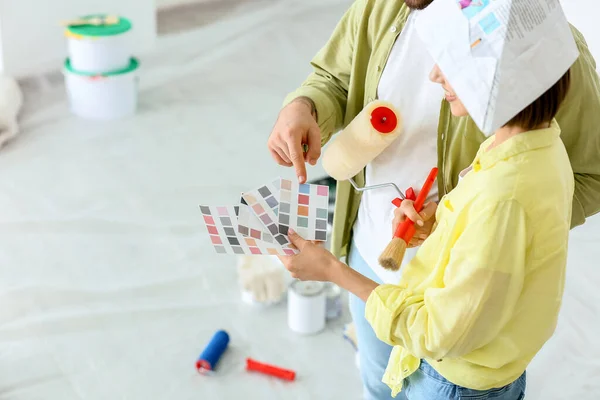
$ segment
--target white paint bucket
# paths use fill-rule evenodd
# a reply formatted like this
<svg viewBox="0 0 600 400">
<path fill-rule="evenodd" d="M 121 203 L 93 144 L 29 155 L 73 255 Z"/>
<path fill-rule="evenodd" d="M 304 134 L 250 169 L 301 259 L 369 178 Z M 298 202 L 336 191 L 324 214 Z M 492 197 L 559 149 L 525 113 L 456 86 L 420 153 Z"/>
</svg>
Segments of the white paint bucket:
<svg viewBox="0 0 600 400">
<path fill-rule="evenodd" d="M 92 25 L 70 26 L 65 31 L 65 35 L 68 39 L 68 52 L 71 63 L 73 69 L 84 72 L 93 73 L 102 73 L 124 69 L 129 65 L 131 56 L 131 46 L 129 33 L 132 27 L 131 23 L 128 19 L 120 17 L 118 24 L 110 25 L 102 25 L 96 26 Z M 102 15 L 86 16 L 85 18 L 98 17 L 104 17 Z"/>
<path fill-rule="evenodd" d="M 326 303 L 325 286 L 322 282 L 304 281 L 295 281 L 290 284 L 288 292 L 288 325 L 291 330 L 297 333 L 302 334 L 309 335 L 318 333 L 325 329 L 326 321 Z"/>
<path fill-rule="evenodd" d="M 138 67 L 139 63 L 136 58 L 131 58 L 129 64 L 126 68 L 112 72 L 98 75 L 84 73 L 74 70 L 68 59 L 65 63 L 64 73 L 66 86 L 71 110 L 74 114 L 86 119 L 109 120 L 125 117 L 135 113 L 137 106 Z"/>
</svg>

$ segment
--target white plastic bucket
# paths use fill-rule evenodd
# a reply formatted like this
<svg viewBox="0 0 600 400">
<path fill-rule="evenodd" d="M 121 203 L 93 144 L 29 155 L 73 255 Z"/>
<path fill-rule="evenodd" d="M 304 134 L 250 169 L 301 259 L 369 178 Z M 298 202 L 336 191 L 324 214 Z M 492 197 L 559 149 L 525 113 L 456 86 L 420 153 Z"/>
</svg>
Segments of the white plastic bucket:
<svg viewBox="0 0 600 400">
<path fill-rule="evenodd" d="M 129 20 L 121 17 L 118 24 L 96 26 L 90 25 L 74 26 L 68 27 L 65 31 L 65 35 L 68 39 L 68 53 L 72 68 L 78 71 L 93 73 L 102 73 L 124 69 L 129 65 L 131 56 L 131 49 L 130 36 L 131 24 Z"/>
<path fill-rule="evenodd" d="M 320 332 L 326 327 L 326 302 L 325 285 L 323 282 L 301 281 L 296 280 L 291 283 L 288 288 L 288 326 L 294 332 L 305 335 L 312 335 Z"/>
<path fill-rule="evenodd" d="M 71 111 L 76 115 L 86 119 L 103 120 L 111 120 L 133 115 L 137 109 L 138 83 L 138 73 L 139 63 L 136 58 L 131 58 L 128 66 L 124 69 L 105 74 L 95 75 L 74 70 L 67 59 L 64 70 L 66 87 L 69 99 Z"/>
</svg>

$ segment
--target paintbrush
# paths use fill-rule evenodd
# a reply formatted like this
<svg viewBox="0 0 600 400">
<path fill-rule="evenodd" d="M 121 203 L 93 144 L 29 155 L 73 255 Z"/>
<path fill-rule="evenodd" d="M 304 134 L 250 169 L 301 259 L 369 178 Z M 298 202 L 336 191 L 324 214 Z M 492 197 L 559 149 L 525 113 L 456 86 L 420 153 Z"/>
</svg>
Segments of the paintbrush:
<svg viewBox="0 0 600 400">
<path fill-rule="evenodd" d="M 92 25 L 96 26 L 105 25 L 117 25 L 120 21 L 120 17 L 113 15 L 109 15 L 105 16 L 100 16 L 87 18 L 83 18 L 72 20 L 62 21 L 60 25 L 67 26 L 73 26 Z"/>
<path fill-rule="evenodd" d="M 382 267 L 389 270 L 395 271 L 399 270 L 403 260 L 407 246 L 414 235 L 416 231 L 413 220 L 407 219 L 398 225 L 392 240 L 385 249 L 379 258 L 379 262 Z M 417 212 L 421 212 L 425 201 L 436 179 L 438 168 L 433 168 L 419 193 L 413 206 Z"/>
</svg>

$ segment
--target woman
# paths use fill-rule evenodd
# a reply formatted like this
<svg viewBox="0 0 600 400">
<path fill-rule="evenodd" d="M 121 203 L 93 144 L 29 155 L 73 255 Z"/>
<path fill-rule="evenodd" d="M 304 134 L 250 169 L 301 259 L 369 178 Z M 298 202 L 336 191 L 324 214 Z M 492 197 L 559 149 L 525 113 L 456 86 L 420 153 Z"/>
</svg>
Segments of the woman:
<svg viewBox="0 0 600 400">
<path fill-rule="evenodd" d="M 400 283 L 396 285 L 379 285 L 343 264 L 323 248 L 291 234 L 292 241 L 301 251 L 299 255 L 282 259 L 287 268 L 299 279 L 332 281 L 367 302 L 366 317 L 379 338 L 394 347 L 383 381 L 391 387 L 393 396 L 403 389 L 409 400 L 460 399 L 471 396 L 481 399 L 519 400 L 525 396 L 525 368 L 554 332 L 562 297 L 574 184 L 573 174 L 565 147 L 560 139 L 560 129 L 554 118 L 568 91 L 571 76 L 568 71 L 556 84 L 483 143 L 471 166 L 461 173 L 461 181 L 455 189 L 440 200 L 432 233 L 425 241 L 413 260 L 405 267 Z M 467 111 L 440 70 L 436 65 L 430 75 L 431 80 L 442 85 L 454 116 L 467 116 Z M 400 212 L 410 217 L 416 214 L 410 202 L 404 201 Z"/>
</svg>

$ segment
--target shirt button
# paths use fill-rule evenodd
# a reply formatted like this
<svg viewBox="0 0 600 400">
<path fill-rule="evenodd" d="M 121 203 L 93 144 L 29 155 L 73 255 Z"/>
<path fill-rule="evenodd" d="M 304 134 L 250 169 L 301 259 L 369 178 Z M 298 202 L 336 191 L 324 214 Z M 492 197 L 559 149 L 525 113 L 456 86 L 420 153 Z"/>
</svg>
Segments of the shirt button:
<svg viewBox="0 0 600 400">
<path fill-rule="evenodd" d="M 380 68 L 382 67 L 378 65 L 376 69 L 377 69 L 378 72 L 380 72 L 382 68 Z"/>
<path fill-rule="evenodd" d="M 390 30 L 393 34 L 394 33 L 397 31 L 397 27 L 396 26 L 392 26 Z"/>
<path fill-rule="evenodd" d="M 441 135 L 441 139 L 444 140 L 445 139 L 445 135 L 443 132 Z"/>
</svg>

